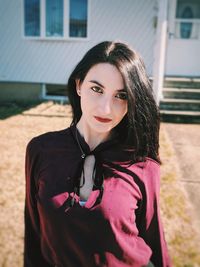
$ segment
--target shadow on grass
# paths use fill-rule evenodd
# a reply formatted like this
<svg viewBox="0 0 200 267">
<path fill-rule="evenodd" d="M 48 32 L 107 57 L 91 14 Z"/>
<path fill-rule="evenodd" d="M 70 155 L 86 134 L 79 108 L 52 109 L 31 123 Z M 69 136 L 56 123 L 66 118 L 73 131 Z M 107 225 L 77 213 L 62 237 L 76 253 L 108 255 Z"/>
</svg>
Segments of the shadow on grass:
<svg viewBox="0 0 200 267">
<path fill-rule="evenodd" d="M 39 101 L 35 102 L 6 102 L 0 103 L 0 120 L 3 120 L 15 115 L 21 114 L 23 112 L 42 103 L 44 101 Z"/>
</svg>

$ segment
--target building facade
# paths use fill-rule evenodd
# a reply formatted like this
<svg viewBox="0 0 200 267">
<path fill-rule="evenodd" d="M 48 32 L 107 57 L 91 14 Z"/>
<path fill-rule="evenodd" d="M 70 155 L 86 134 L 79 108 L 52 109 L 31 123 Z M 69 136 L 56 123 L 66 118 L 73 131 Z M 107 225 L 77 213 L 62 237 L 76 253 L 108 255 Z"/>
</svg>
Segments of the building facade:
<svg viewBox="0 0 200 267">
<path fill-rule="evenodd" d="M 197 55 L 200 51 L 200 0 L 127 0 L 123 1 L 119 0 L 53 0 L 12 0 L 6 1 L 0 0 L 1 21 L 0 26 L 1 37 L 0 42 L 0 100 L 15 99 L 46 98 L 48 94 L 58 95 L 64 90 L 69 75 L 79 60 L 90 47 L 104 40 L 116 40 L 125 42 L 137 50 L 142 56 L 146 65 L 149 76 L 156 80 L 156 75 L 183 76 L 200 76 L 200 65 Z M 167 23 L 165 34 L 159 38 L 158 32 L 163 22 Z M 162 73 L 154 70 L 157 60 L 157 69 L 163 69 Z M 167 9 L 163 14 L 160 9 Z M 160 50 L 156 49 L 160 43 Z M 163 60 L 159 61 L 162 55 Z"/>
</svg>

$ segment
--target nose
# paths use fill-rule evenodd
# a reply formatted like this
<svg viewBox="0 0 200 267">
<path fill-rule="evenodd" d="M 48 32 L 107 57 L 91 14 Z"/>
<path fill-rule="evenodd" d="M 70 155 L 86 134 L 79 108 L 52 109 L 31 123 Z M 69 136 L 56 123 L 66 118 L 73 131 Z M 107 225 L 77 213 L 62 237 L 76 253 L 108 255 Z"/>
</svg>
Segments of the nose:
<svg viewBox="0 0 200 267">
<path fill-rule="evenodd" d="M 111 114 L 112 107 L 112 103 L 111 98 L 107 97 L 105 97 L 102 102 L 102 112 L 104 115 L 108 115 Z"/>
</svg>

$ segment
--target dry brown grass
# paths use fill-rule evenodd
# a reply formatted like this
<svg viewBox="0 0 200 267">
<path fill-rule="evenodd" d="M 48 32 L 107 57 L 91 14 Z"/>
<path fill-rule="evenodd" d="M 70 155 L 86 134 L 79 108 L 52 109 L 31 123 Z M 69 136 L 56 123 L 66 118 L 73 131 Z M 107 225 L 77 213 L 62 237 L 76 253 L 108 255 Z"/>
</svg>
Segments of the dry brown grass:
<svg viewBox="0 0 200 267">
<path fill-rule="evenodd" d="M 0 166 L 0 205 L 1 209 L 0 224 L 0 267 L 21 267 L 23 255 L 23 233 L 24 229 L 23 222 L 24 198 L 24 189 L 25 185 L 24 178 L 24 164 L 25 148 L 27 143 L 32 137 L 48 131 L 63 129 L 69 126 L 70 122 L 70 106 L 53 105 L 52 101 L 40 105 L 24 113 L 27 115 L 20 114 L 0 121 L 0 147 L 1 151 Z M 170 253 L 175 267 L 193 267 L 200 266 L 200 259 L 198 253 L 199 242 L 196 231 L 192 224 L 189 201 L 182 186 L 179 182 L 179 172 L 175 163 L 173 149 L 163 129 L 161 127 L 161 151 L 162 159 L 164 163 L 162 167 L 161 202 L 161 206 L 167 241 L 169 245 Z"/>
<path fill-rule="evenodd" d="M 165 233 L 173 263 L 173 266 L 178 267 L 196 267 L 200 266 L 200 232 L 193 223 L 193 219 L 195 215 L 192 205 L 182 183 L 180 181 L 181 175 L 179 167 L 177 164 L 178 160 L 177 159 L 172 145 L 164 129 L 161 124 L 161 130 L 160 141 L 161 147 L 160 151 L 163 164 L 161 167 L 161 176 L 162 180 L 161 187 L 161 209 L 163 220 L 165 227 Z"/>
</svg>

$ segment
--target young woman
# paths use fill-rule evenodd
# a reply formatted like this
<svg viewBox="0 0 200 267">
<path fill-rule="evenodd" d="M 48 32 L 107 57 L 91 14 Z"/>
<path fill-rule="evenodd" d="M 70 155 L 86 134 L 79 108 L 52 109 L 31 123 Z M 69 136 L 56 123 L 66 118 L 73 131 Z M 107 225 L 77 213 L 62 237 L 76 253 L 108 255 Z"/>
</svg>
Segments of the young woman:
<svg viewBox="0 0 200 267">
<path fill-rule="evenodd" d="M 73 113 L 73 119 L 70 127 L 60 131 L 46 133 L 32 139 L 27 146 L 26 157 L 26 194 L 25 217 L 25 242 L 24 267 L 140 267 L 144 266 L 167 267 L 171 266 L 163 233 L 159 210 L 159 165 L 160 161 L 158 153 L 159 141 L 159 113 L 152 92 L 151 85 L 147 76 L 143 62 L 139 55 L 125 44 L 116 42 L 102 42 L 89 50 L 73 71 L 68 81 L 68 91 Z"/>
</svg>

